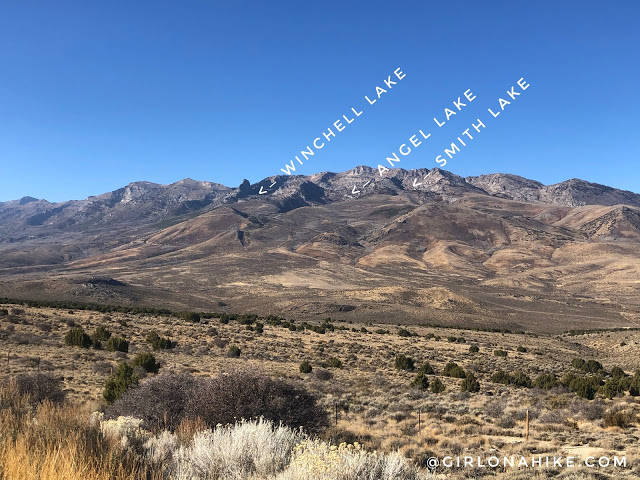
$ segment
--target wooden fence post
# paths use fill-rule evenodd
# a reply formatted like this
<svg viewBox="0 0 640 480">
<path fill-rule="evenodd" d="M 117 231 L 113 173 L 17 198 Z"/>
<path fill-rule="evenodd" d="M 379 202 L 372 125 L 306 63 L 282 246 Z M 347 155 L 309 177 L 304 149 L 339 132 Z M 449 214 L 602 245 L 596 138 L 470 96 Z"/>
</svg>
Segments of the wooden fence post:
<svg viewBox="0 0 640 480">
<path fill-rule="evenodd" d="M 528 440 L 529 438 L 529 410 L 527 410 L 526 413 L 526 427 L 525 436 L 525 440 Z"/>
</svg>

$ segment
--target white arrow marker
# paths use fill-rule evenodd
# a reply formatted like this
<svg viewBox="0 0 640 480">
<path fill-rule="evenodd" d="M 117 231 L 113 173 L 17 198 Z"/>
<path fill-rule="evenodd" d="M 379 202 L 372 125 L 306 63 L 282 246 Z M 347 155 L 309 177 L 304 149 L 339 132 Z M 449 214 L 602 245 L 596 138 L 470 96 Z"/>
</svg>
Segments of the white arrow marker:
<svg viewBox="0 0 640 480">
<path fill-rule="evenodd" d="M 352 194 L 355 194 L 353 195 L 360 193 L 360 190 L 356 190 L 356 185 L 354 185 L 352 190 Z"/>
<path fill-rule="evenodd" d="M 268 193 L 268 191 L 265 191 L 263 188 L 263 186 L 260 187 L 259 195 L 262 195 Z"/>
<path fill-rule="evenodd" d="M 372 181 L 367 181 L 363 186 L 362 188 L 364 188 Z"/>
<path fill-rule="evenodd" d="M 417 177 L 416 179 L 414 179 L 413 183 L 413 187 L 417 187 L 418 186 L 423 184 L 421 183 L 417 183 L 417 179 L 418 181 Z"/>
<path fill-rule="evenodd" d="M 273 182 L 270 186 L 269 188 L 271 188 L 275 185 L 276 185 L 277 182 Z"/>
</svg>

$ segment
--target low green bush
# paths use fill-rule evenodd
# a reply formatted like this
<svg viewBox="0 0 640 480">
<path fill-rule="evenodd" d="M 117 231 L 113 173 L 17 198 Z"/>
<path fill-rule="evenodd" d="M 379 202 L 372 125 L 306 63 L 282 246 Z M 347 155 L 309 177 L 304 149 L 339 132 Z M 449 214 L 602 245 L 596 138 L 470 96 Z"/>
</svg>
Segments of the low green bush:
<svg viewBox="0 0 640 480">
<path fill-rule="evenodd" d="M 461 384 L 461 391 L 466 392 L 475 393 L 480 391 L 480 385 L 475 376 L 470 372 L 464 379 Z"/>
<path fill-rule="evenodd" d="M 299 369 L 301 374 L 302 373 L 307 374 L 312 372 L 312 367 L 310 363 L 306 360 L 305 360 L 300 364 Z"/>
<path fill-rule="evenodd" d="M 512 378 L 510 374 L 503 370 L 498 370 L 492 375 L 491 380 L 491 382 L 506 385 L 508 385 L 512 383 Z"/>
<path fill-rule="evenodd" d="M 331 357 L 326 360 L 325 364 L 325 367 L 338 368 L 343 368 L 343 365 L 341 360 L 335 357 Z"/>
<path fill-rule="evenodd" d="M 195 312 L 181 312 L 177 315 L 184 320 L 191 322 L 196 323 L 200 322 L 201 318 L 200 314 L 199 314 Z"/>
<path fill-rule="evenodd" d="M 569 382 L 569 388 L 579 396 L 590 400 L 594 398 L 602 383 L 601 377 L 596 376 L 574 376 Z"/>
<path fill-rule="evenodd" d="M 111 332 L 106 328 L 103 326 L 98 326 L 96 328 L 91 336 L 91 338 L 94 342 L 96 340 L 100 341 L 104 341 L 108 340 L 111 336 Z"/>
<path fill-rule="evenodd" d="M 85 333 L 82 327 L 73 327 L 66 334 L 64 339 L 66 344 L 70 346 L 78 346 L 82 348 L 88 348 L 92 345 L 92 341 L 90 336 Z"/>
<path fill-rule="evenodd" d="M 146 336 L 146 342 L 150 344 L 153 350 L 167 349 L 171 349 L 175 347 L 175 343 L 168 338 L 161 337 L 157 332 L 153 331 Z"/>
<path fill-rule="evenodd" d="M 587 361 L 581 358 L 575 358 L 572 362 L 573 367 L 586 373 L 599 373 L 603 371 L 603 367 L 601 363 L 595 360 L 591 359 Z"/>
<path fill-rule="evenodd" d="M 532 386 L 532 382 L 531 378 L 522 371 L 518 370 L 513 374 L 511 384 L 518 387 L 531 388 Z"/>
<path fill-rule="evenodd" d="M 241 354 L 241 349 L 237 346 L 233 345 L 231 346 L 230 346 L 227 352 L 227 357 L 234 358 L 239 358 Z"/>
<path fill-rule="evenodd" d="M 538 376 L 533 383 L 533 387 L 539 388 L 543 390 L 549 390 L 559 385 L 558 379 L 557 379 L 556 375 L 550 373 L 546 373 Z"/>
<path fill-rule="evenodd" d="M 408 371 L 415 371 L 415 364 L 413 359 L 402 354 L 395 356 L 394 365 L 396 369 Z"/>
<path fill-rule="evenodd" d="M 128 389 L 137 385 L 138 385 L 138 376 L 135 374 L 132 366 L 125 362 L 121 362 L 111 376 L 106 380 L 103 395 L 105 399 L 108 403 L 112 403 L 119 399 Z"/>
<path fill-rule="evenodd" d="M 432 393 L 437 394 L 442 392 L 445 390 L 445 386 L 441 380 L 437 378 L 435 378 L 431 383 L 431 389 L 430 389 Z"/>
<path fill-rule="evenodd" d="M 402 337 L 412 337 L 417 335 L 413 333 L 408 330 L 403 328 L 399 328 L 397 332 L 398 335 Z"/>
<path fill-rule="evenodd" d="M 107 350 L 111 351 L 128 352 L 129 348 L 129 342 L 121 337 L 116 337 L 112 336 L 106 341 L 106 346 Z"/>
<path fill-rule="evenodd" d="M 629 389 L 629 394 L 632 396 L 640 396 L 640 370 L 637 370 L 634 375 L 630 380 Z"/>
<path fill-rule="evenodd" d="M 417 373 L 421 373 L 427 375 L 432 375 L 435 373 L 433 368 L 432 367 L 429 362 L 425 362 L 418 370 Z"/>
<path fill-rule="evenodd" d="M 429 381 L 427 377 L 424 373 L 418 373 L 411 382 L 410 385 L 412 388 L 416 388 L 422 390 L 427 390 L 429 386 Z"/>
<path fill-rule="evenodd" d="M 618 367 L 619 366 L 614 366 L 611 371 L 611 376 L 615 378 L 620 377 L 626 377 L 627 375 L 622 368 Z"/>
<path fill-rule="evenodd" d="M 466 378 L 467 375 L 463 368 L 453 362 L 450 362 L 445 365 L 441 375 L 454 378 Z"/>
<path fill-rule="evenodd" d="M 623 394 L 630 388 L 631 380 L 624 376 L 618 376 L 607 379 L 605 383 L 601 386 L 600 391 L 603 397 L 610 399 Z"/>
<path fill-rule="evenodd" d="M 149 352 L 145 352 L 137 355 L 132 361 L 132 366 L 138 366 L 142 368 L 149 373 L 158 373 L 160 368 L 160 364 L 156 360 L 155 356 Z"/>
</svg>

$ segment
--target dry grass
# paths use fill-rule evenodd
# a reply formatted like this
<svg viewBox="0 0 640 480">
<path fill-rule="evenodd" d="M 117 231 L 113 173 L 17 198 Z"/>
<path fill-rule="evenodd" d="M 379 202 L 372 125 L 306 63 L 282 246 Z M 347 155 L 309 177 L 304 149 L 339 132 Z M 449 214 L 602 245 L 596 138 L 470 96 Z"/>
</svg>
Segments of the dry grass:
<svg viewBox="0 0 640 480">
<path fill-rule="evenodd" d="M 66 405 L 56 405 L 46 402 L 33 409 L 28 398 L 19 395 L 13 387 L 0 387 L 0 401 L 2 408 L 0 415 L 0 477 L 4 480 L 129 480 L 146 478 L 150 480 L 161 478 L 159 472 L 155 472 L 121 450 L 117 444 L 107 441 L 94 426 L 90 425 L 88 413 L 82 409 Z"/>
<path fill-rule="evenodd" d="M 498 454 L 586 454 L 585 447 L 602 454 L 627 455 L 627 471 L 597 470 L 604 478 L 636 478 L 640 473 L 632 468 L 640 455 L 640 431 L 635 420 L 625 428 L 604 425 L 605 412 L 621 410 L 636 418 L 640 412 L 637 399 L 628 396 L 612 399 L 580 400 L 575 394 L 559 389 L 545 392 L 490 383 L 490 377 L 498 368 L 512 372 L 520 368 L 533 378 L 548 371 L 562 376 L 574 357 L 597 358 L 608 370 L 616 364 L 631 374 L 640 364 L 640 333 L 635 331 L 594 333 L 577 336 L 540 336 L 456 330 L 425 327 L 408 327 L 417 337 L 400 337 L 390 325 L 364 325 L 370 333 L 382 328 L 390 330 L 390 334 L 360 333 L 361 325 L 340 324 L 348 329 L 320 334 L 265 325 L 263 334 L 258 334 L 233 321 L 227 325 L 213 319 L 194 324 L 170 317 L 84 312 L 25 308 L 23 313 L 0 319 L 5 336 L 0 366 L 9 378 L 39 368 L 62 378 L 70 399 L 84 406 L 86 412 L 100 408 L 103 383 L 116 363 L 149 349 L 144 337 L 153 330 L 178 342 L 176 349 L 153 352 L 163 365 L 161 370 L 212 376 L 231 365 L 248 365 L 298 384 L 317 394 L 334 419 L 337 406 L 337 422 L 325 435 L 330 440 L 362 443 L 368 450 L 397 451 L 419 462 L 428 456 Z M 408 388 L 414 374 L 394 369 L 394 356 L 401 353 L 413 357 L 417 366 L 428 360 L 439 375 L 446 363 L 452 360 L 478 377 L 482 391 L 471 395 L 459 392 L 461 380 L 439 376 L 447 389 L 439 395 Z M 99 324 L 132 342 L 129 354 L 65 347 L 63 337 L 72 321 L 91 333 Z M 228 345 L 238 345 L 243 352 L 238 360 L 226 357 Z M 341 359 L 344 368 L 321 367 L 331 356 Z M 531 412 L 530 439 L 524 440 L 525 410 Z M 306 358 L 314 368 L 310 374 L 300 374 L 299 363 Z M 30 453 L 16 441 L 12 457 L 21 458 Z M 448 336 L 465 337 L 466 343 L 448 343 Z M 498 348 L 509 352 L 506 358 L 495 357 L 492 352 Z M 44 460 L 46 452 L 61 463 L 53 448 L 37 455 Z M 72 462 L 77 452 L 67 451 L 64 462 Z M 480 353 L 469 353 L 470 344 L 479 345 Z M 81 467 L 90 473 L 99 467 L 91 464 Z M 455 471 L 449 474 L 462 477 L 471 472 Z M 525 345 L 528 352 L 517 352 L 518 345 Z M 426 338 L 432 334 L 442 339 Z"/>
</svg>

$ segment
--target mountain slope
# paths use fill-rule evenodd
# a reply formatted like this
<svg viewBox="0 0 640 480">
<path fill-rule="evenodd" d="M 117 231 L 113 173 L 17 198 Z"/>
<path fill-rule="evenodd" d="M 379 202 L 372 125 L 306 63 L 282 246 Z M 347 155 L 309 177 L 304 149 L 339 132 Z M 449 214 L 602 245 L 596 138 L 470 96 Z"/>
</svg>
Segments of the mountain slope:
<svg viewBox="0 0 640 480">
<path fill-rule="evenodd" d="M 244 182 L 237 189 L 189 179 L 167 186 L 141 182 L 86 200 L 54 204 L 30 198 L 0 204 L 0 295 L 110 302 L 140 303 L 206 310 L 254 311 L 306 318 L 338 317 L 346 320 L 488 325 L 539 331 L 608 326 L 633 326 L 640 321 L 640 212 L 638 195 L 584 182 L 571 181 L 549 187 L 511 174 L 463 178 L 442 170 L 393 170 L 381 179 L 375 169 L 360 167 L 350 172 L 271 177 L 255 184 Z M 360 185 L 360 195 L 352 195 L 353 185 Z M 96 285 L 91 278 L 109 279 Z M 622 199 L 626 205 L 607 205 Z"/>
</svg>

